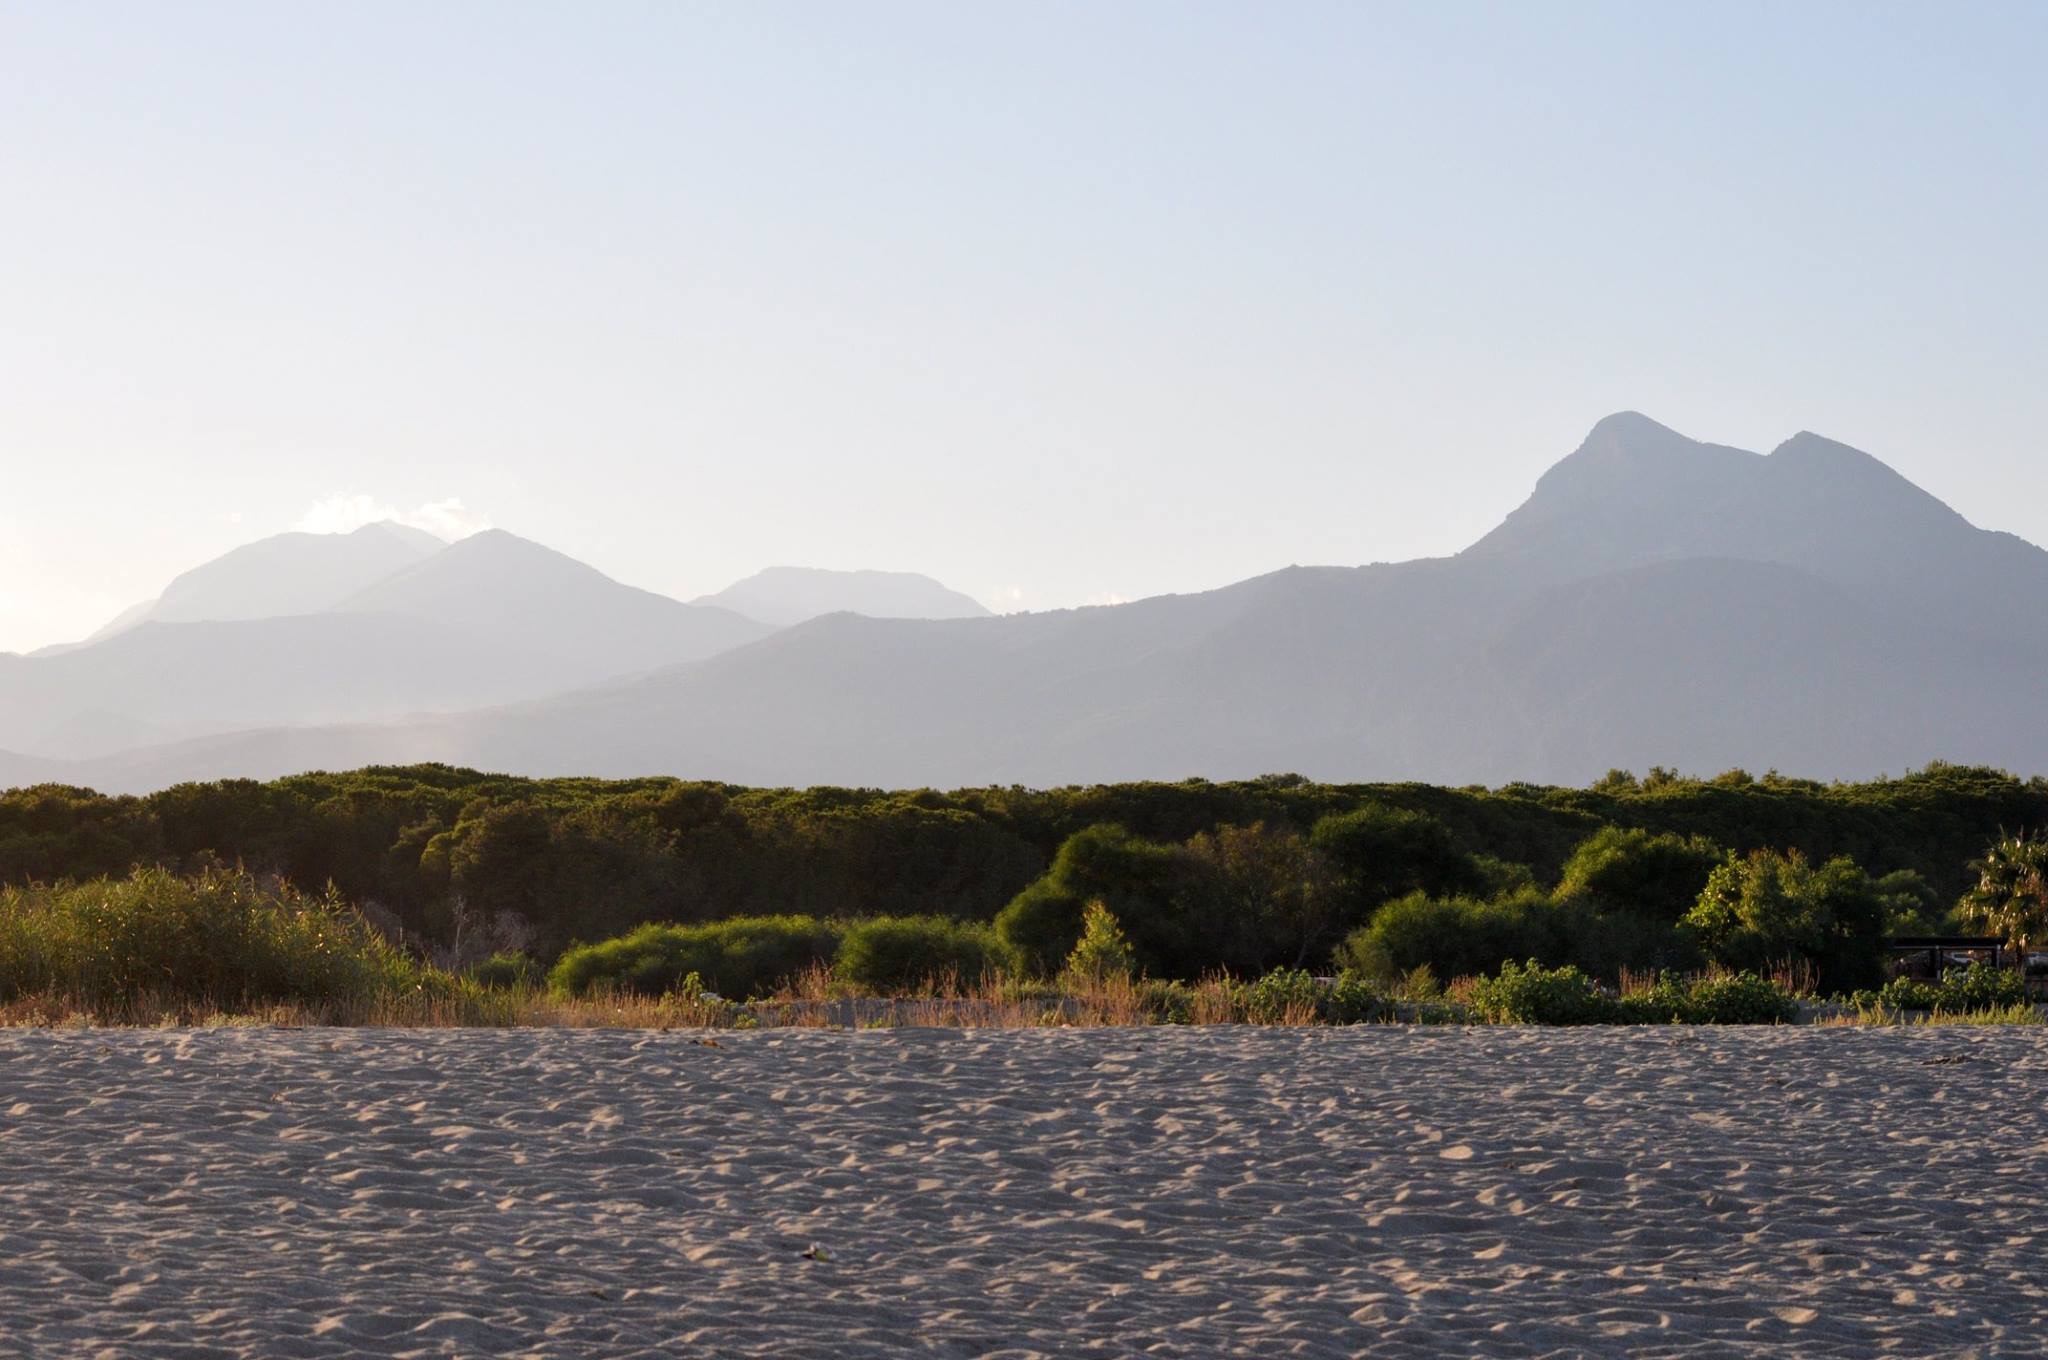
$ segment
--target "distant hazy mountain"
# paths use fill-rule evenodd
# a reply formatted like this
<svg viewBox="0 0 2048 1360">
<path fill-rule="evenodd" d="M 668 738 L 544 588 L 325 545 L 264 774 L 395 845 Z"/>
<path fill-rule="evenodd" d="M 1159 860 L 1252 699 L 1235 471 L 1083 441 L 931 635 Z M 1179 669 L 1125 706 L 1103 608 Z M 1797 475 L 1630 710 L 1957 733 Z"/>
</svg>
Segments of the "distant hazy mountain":
<svg viewBox="0 0 2048 1360">
<path fill-rule="evenodd" d="M 264 724 L 318 724 L 499 703 L 547 692 L 551 682 L 535 689 L 531 663 L 523 652 L 471 633 L 394 615 L 315 614 L 271 619 L 140 625 L 107 640 L 51 657 L 0 658 L 0 746 L 41 756 L 101 755 L 133 746 Z"/>
<path fill-rule="evenodd" d="M 128 609 L 85 641 L 96 642 L 144 622 L 236 621 L 316 613 L 329 609 L 373 583 L 441 551 L 447 545 L 431 534 L 392 522 L 378 522 L 345 534 L 285 533 L 244 545 L 175 578 L 155 600 Z"/>
<path fill-rule="evenodd" d="M 344 536 L 290 534 L 256 543 L 177 578 L 147 618 L 98 641 L 27 657 L 0 655 L 0 747 L 37 759 L 86 758 L 210 733 L 272 725 L 306 726 L 503 704 L 705 657 L 769 633 L 769 627 L 722 610 L 696 607 L 619 584 L 575 560 L 507 533 L 492 530 L 450 546 L 396 526 L 373 526 Z M 280 616 L 234 617 L 237 612 L 266 606 L 289 610 Z M 164 615 L 226 615 L 201 621 L 164 621 Z M 360 579 L 379 563 L 387 568 L 366 589 Z M 266 588 L 260 579 L 267 569 L 286 580 Z"/>
<path fill-rule="evenodd" d="M 560 683 L 583 683 L 706 657 L 767 635 L 771 627 L 722 608 L 689 604 L 619 583 L 583 563 L 502 530 L 488 530 L 472 536 L 347 598 L 339 607 L 346 612 L 395 614 L 519 646 L 553 659 Z"/>
<path fill-rule="evenodd" d="M 972 598 L 948 588 L 932 578 L 917 573 L 864 570 L 846 571 L 792 567 L 771 567 L 713 594 L 700 597 L 693 603 L 722 607 L 767 624 L 786 626 L 835 612 L 852 612 L 876 618 L 941 619 L 989 617 L 991 612 Z"/>
<path fill-rule="evenodd" d="M 1982 531 L 1863 453 L 1805 434 L 1766 456 L 1693 442 L 1637 415 L 1605 419 L 1498 529 L 1455 558 L 1368 567 L 1289 569 L 1220 590 L 1108 608 L 958 620 L 894 620 L 833 613 L 707 660 L 576 693 L 485 711 L 385 724 L 237 733 L 67 767 L 80 782 L 131 789 L 186 777 L 432 759 L 528 773 L 675 774 L 752 782 L 917 785 L 1241 776 L 1286 769 L 1328 779 L 1586 782 L 1611 767 L 1779 768 L 1824 778 L 1896 773 L 1939 757 L 2048 772 L 2048 633 L 2030 625 L 2048 583 L 2048 553 L 2010 536 Z"/>
<path fill-rule="evenodd" d="M 2048 553 L 2010 534 L 1983 531 L 1873 457 L 1815 434 L 1799 433 L 1767 456 L 1692 441 L 1636 413 L 1621 413 L 1599 422 L 1580 449 L 1546 473 L 1525 505 L 1461 556 L 1496 563 L 1545 581 L 1567 580 L 1632 566 L 1709 557 L 1785 564 L 1837 583 L 1874 609 L 1964 627 L 2009 628 L 2015 602 L 2048 598 Z"/>
</svg>

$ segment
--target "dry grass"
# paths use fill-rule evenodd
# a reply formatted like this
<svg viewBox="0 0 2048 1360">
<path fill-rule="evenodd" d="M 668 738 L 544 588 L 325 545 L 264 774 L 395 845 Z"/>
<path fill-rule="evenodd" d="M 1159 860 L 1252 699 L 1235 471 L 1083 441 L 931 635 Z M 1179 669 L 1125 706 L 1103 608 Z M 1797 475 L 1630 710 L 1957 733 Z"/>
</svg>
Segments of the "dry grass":
<svg viewBox="0 0 2048 1360">
<path fill-rule="evenodd" d="M 659 1031 L 683 1028 L 961 1028 L 1136 1027 L 1156 1024 L 1306 1026 L 1323 1024 L 1312 1006 L 1288 1003 L 1276 1014 L 1253 1014 L 1243 985 L 1219 973 L 1190 984 L 1153 982 L 1119 975 L 1068 979 L 1060 987 L 992 975 L 964 987 L 954 975 L 935 976 L 895 998 L 861 997 L 821 966 L 801 974 L 773 997 L 740 1004 L 709 995 L 605 992 L 571 1000 L 532 985 L 492 990 L 472 985 L 383 996 L 367 1002 L 274 1005 L 234 1010 L 144 993 L 115 1008 L 90 1005 L 73 996 L 41 992 L 0 1005 L 0 1028 L 169 1027 L 617 1028 Z M 1470 979 L 1455 979 L 1447 988 L 1421 977 L 1393 993 L 1392 1023 L 1465 1022 Z M 1822 1025 L 1983 1025 L 2048 1023 L 2042 1008 L 2027 1005 L 1961 1015 L 1904 1016 L 1883 1010 L 1824 1013 L 1807 1022 Z M 1646 987 L 1654 977 L 1623 978 L 1623 991 Z"/>
<path fill-rule="evenodd" d="M 384 996 L 363 1003 L 287 1004 L 236 1010 L 142 994 L 115 1008 L 56 993 L 32 994 L 0 1006 L 0 1028 L 310 1026 L 441 1028 L 489 1027 L 670 1029 L 681 1028 L 865 1028 L 911 1026 L 995 1028 L 1119 1027 L 1171 1022 L 1199 1024 L 1249 1023 L 1240 986 L 1220 974 L 1191 985 L 1152 983 L 1120 975 L 1073 980 L 1061 988 L 991 976 L 965 987 L 951 974 L 930 978 L 898 998 L 859 997 L 821 966 L 801 974 L 773 997 L 740 1004 L 708 995 L 673 993 L 654 997 L 606 991 L 571 1000 L 538 987 L 487 989 L 475 986 Z M 1314 1011 L 1291 1009 L 1271 1024 L 1316 1024 Z"/>
<path fill-rule="evenodd" d="M 2048 1008 L 2032 1003 L 2022 1003 L 2014 1005 L 1959 1012 L 1945 1011 L 1911 1012 L 1875 1006 L 1842 1011 L 1817 1018 L 1811 1023 L 1829 1027 L 1937 1027 L 2032 1026 L 2048 1025 Z"/>
</svg>

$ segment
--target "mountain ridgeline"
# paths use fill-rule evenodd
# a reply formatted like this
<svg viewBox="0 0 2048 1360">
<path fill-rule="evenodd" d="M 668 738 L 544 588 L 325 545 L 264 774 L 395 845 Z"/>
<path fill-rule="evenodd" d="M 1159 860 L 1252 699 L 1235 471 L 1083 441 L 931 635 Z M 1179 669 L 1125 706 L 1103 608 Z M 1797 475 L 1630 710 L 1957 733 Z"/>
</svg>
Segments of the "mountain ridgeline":
<svg viewBox="0 0 2048 1360">
<path fill-rule="evenodd" d="M 758 579 L 692 605 L 645 597 L 510 535 L 480 536 L 411 564 L 342 602 L 332 615 L 394 632 L 363 652 L 411 650 L 432 716 L 402 718 L 397 682 L 371 664 L 341 686 L 357 713 L 305 708 L 273 660 L 199 716 L 216 734 L 173 733 L 167 715 L 66 680 L 103 717 L 80 751 L 74 724 L 0 769 L 0 783 L 47 779 L 136 791 L 186 779 L 433 760 L 534 775 L 676 775 L 762 785 L 955 786 L 1248 776 L 1288 769 L 1326 780 L 1586 783 L 1612 768 L 1780 768 L 1818 777 L 1865 778 L 1943 759 L 2048 770 L 2048 731 L 2035 718 L 2048 691 L 2048 638 L 2024 625 L 2048 585 L 2048 553 L 2013 536 L 1981 530 L 1867 454 L 1807 433 L 1764 455 L 1693 441 L 1632 412 L 1605 418 L 1499 527 L 1456 557 L 1351 568 L 1292 568 L 1214 591 L 1106 607 L 998 617 L 947 617 L 944 588 L 890 584 L 928 617 L 895 618 L 886 599 L 859 613 L 833 612 L 849 583 Z M 179 692 L 211 685 L 169 651 L 125 662 Z M 118 638 L 65 658 L 0 658 L 0 720 L 29 669 L 103 651 Z M 0 746 L 23 750 L 15 721 L 0 726 Z M 577 666 L 565 665 L 556 638 L 579 650 Z M 487 696 L 458 712 L 467 685 Z M 473 649 L 431 642 L 476 636 Z M 145 745 L 151 732 L 189 739 Z"/>
<path fill-rule="evenodd" d="M 990 617 L 990 611 L 979 602 L 919 573 L 864 570 L 840 571 L 773 566 L 712 595 L 701 596 L 692 603 L 725 608 L 762 622 L 785 627 L 833 612 L 851 612 L 879 618 L 945 619 Z"/>
<path fill-rule="evenodd" d="M 531 699 L 711 656 L 769 635 L 775 623 L 708 603 L 690 604 L 621 584 L 573 558 L 503 531 L 485 531 L 451 544 L 405 526 L 379 522 L 345 534 L 287 533 L 240 547 L 175 579 L 159 597 L 125 612 L 87 640 L 22 657 L 0 654 L 0 750 L 0 781 L 64 778 L 78 759 L 148 760 L 150 747 L 204 736 L 276 729 L 258 741 L 293 740 L 326 724 L 464 710 Z M 931 581 L 927 600 L 906 597 L 892 576 L 875 592 L 861 573 L 803 573 L 811 593 L 831 595 L 835 609 L 939 605 L 957 612 L 960 598 Z"/>
</svg>

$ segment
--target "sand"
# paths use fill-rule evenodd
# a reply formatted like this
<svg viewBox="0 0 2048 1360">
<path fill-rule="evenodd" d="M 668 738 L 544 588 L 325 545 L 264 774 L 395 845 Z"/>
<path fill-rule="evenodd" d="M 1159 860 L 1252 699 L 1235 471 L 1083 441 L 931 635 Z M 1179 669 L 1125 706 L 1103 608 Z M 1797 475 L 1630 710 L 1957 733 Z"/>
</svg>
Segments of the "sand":
<svg viewBox="0 0 2048 1360">
<path fill-rule="evenodd" d="M 1133 1355 L 1981 1356 L 2038 1354 L 2048 1329 L 2048 1037 L 2035 1030 L 1353 1030 L 720 1032 L 262 1030 L 0 1032 L 0 1355 L 39 1357 Z"/>
</svg>

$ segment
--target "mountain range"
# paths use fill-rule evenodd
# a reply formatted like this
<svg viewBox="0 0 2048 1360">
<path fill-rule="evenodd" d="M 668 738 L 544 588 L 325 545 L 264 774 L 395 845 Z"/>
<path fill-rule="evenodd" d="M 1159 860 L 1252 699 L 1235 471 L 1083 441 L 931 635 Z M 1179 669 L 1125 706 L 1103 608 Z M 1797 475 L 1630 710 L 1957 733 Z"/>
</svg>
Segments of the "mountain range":
<svg viewBox="0 0 2048 1360">
<path fill-rule="evenodd" d="M 1498 528 L 1455 557 L 1359 567 L 1290 568 L 1218 590 L 1105 607 L 992 617 L 885 618 L 893 604 L 796 620 L 829 595 L 784 586 L 779 615 L 738 587 L 694 603 L 581 605 L 567 582 L 602 576 L 504 534 L 437 550 L 315 615 L 366 631 L 321 633 L 344 680 L 307 708 L 299 673 L 255 668 L 204 706 L 208 734 L 146 745 L 165 717 L 103 702 L 26 757 L 0 757 L 0 783 L 53 778 L 111 789 L 143 789 L 182 779 L 432 759 L 525 773 L 670 774 L 762 784 L 950 785 L 1242 776 L 1290 769 L 1322 779 L 1586 782 L 1612 767 L 1774 768 L 1821 777 L 1863 777 L 1944 759 L 2048 770 L 2048 732 L 2035 718 L 2048 691 L 2048 638 L 2027 623 L 2048 585 L 2048 553 L 2013 536 L 1981 530 L 1867 454 L 1805 432 L 1766 455 L 1697 442 L 1632 412 L 1603 419 Z M 480 704 L 420 699 L 438 715 L 353 722 L 335 703 L 396 713 L 407 690 L 383 663 L 349 664 L 351 647 L 381 658 L 411 646 L 444 694 L 506 681 Z M 139 663 L 184 692 L 190 653 L 243 656 L 247 646 L 196 635 Z M 17 671 L 93 655 L 168 627 L 152 621 L 65 657 L 5 658 Z M 885 596 L 937 612 L 947 592 L 919 588 Z M 11 703 L 0 698 L 0 746 L 21 750 Z M 304 617 L 202 627 L 305 628 Z M 563 661 L 556 636 L 585 649 L 579 673 Z M 486 648 L 448 656 L 473 632 Z M 0 696 L 17 685 L 0 665 Z"/>
<path fill-rule="evenodd" d="M 785 569 L 740 583 L 731 590 L 752 612 L 683 602 L 618 583 L 583 563 L 510 533 L 490 529 L 452 544 L 406 526 L 378 522 L 346 534 L 287 533 L 243 546 L 175 578 L 160 596 L 118 616 L 82 642 L 43 649 L 28 657 L 0 654 L 0 750 L 0 779 L 16 765 L 109 757 L 134 748 L 256 727 L 294 727 L 455 711 L 530 699 L 708 657 L 766 636 L 785 618 L 806 618 L 805 602 L 898 612 L 925 604 L 947 614 L 980 607 L 924 577 Z"/>
</svg>

